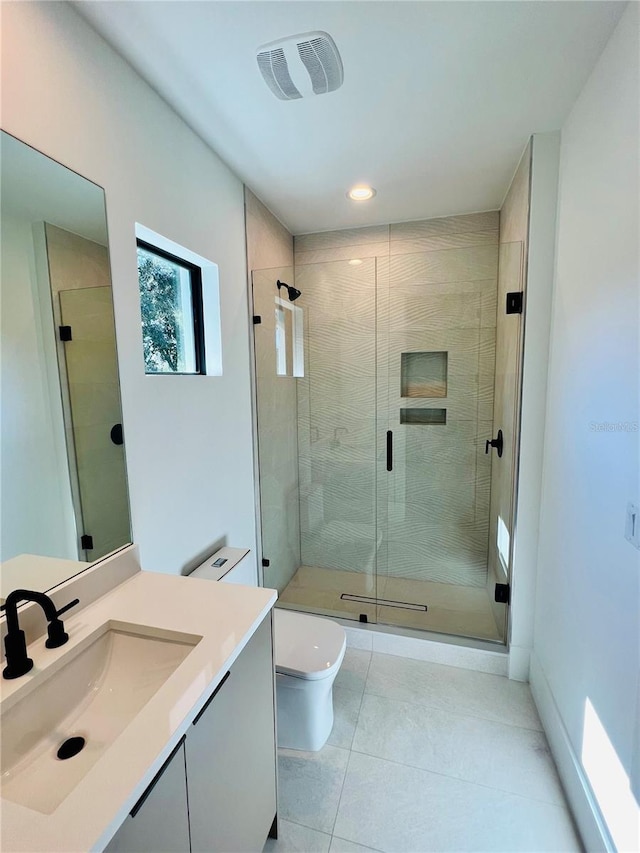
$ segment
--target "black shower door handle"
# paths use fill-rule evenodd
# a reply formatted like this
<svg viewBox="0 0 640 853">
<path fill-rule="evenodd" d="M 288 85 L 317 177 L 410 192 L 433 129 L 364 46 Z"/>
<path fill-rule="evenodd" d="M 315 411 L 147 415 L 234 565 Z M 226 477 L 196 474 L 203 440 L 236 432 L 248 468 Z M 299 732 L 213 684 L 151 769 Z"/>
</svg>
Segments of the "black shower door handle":
<svg viewBox="0 0 640 853">
<path fill-rule="evenodd" d="M 486 440 L 485 447 L 485 453 L 489 454 L 491 447 L 496 448 L 498 457 L 501 458 L 503 453 L 504 440 L 502 430 L 498 430 L 496 439 Z"/>
<path fill-rule="evenodd" d="M 390 429 L 386 434 L 386 470 L 389 472 L 393 470 L 393 434 Z"/>
</svg>

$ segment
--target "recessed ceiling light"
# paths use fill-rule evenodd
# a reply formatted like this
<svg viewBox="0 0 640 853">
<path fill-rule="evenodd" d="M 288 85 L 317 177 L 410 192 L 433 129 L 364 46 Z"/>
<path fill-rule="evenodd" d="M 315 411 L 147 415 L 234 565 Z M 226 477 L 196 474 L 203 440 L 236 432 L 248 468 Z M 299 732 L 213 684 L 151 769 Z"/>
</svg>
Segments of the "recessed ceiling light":
<svg viewBox="0 0 640 853">
<path fill-rule="evenodd" d="M 351 199 L 357 201 L 364 201 L 373 198 L 376 194 L 376 190 L 370 186 L 364 185 L 359 185 L 350 189 L 346 195 Z"/>
<path fill-rule="evenodd" d="M 349 264 L 354 266 L 361 265 L 363 261 L 360 259 L 352 259 L 348 261 Z"/>
</svg>

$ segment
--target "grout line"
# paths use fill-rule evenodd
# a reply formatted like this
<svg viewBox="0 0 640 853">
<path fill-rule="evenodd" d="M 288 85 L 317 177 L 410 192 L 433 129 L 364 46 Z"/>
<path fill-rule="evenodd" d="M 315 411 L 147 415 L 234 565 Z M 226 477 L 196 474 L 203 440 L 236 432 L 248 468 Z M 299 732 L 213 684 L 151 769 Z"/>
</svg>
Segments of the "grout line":
<svg viewBox="0 0 640 853">
<path fill-rule="evenodd" d="M 349 769 L 349 765 L 351 761 L 352 752 L 351 747 L 348 751 L 349 755 L 343 778 L 339 797 L 335 815 L 331 831 L 331 836 L 333 837 L 334 832 L 341 803 L 346 779 Z"/>
<path fill-rule="evenodd" d="M 495 791 L 527 801 L 537 802 L 560 809 L 570 817 L 572 816 L 565 799 L 560 804 L 554 801 L 546 800 L 505 789 L 451 775 L 445 772 L 422 767 L 414 764 L 410 764 L 377 755 L 374 755 L 357 750 L 350 750 L 350 753 L 385 762 L 402 767 L 413 769 L 459 782 L 472 786 L 492 791 Z M 554 771 L 557 779 L 557 772 L 554 765 Z"/>
<path fill-rule="evenodd" d="M 369 654 L 369 659 L 364 677 L 364 684 L 359 706 L 353 733 L 351 740 L 350 750 L 351 752 L 352 747 L 359 721 L 363 702 L 366 690 L 366 686 L 368 678 L 371 661 L 373 653 L 371 651 Z M 346 773 L 345 776 L 346 779 Z"/>
<path fill-rule="evenodd" d="M 324 831 L 300 822 L 289 817 L 290 818 L 282 818 L 282 822 L 283 821 L 294 824 L 297 826 L 316 832 L 329 838 L 333 837 L 331 834 Z"/>
<path fill-rule="evenodd" d="M 363 696 L 366 691 L 367 681 L 368 683 L 369 673 L 374 653 L 372 649 L 369 653 L 369 659 L 365 676 L 364 683 Z"/>
<path fill-rule="evenodd" d="M 462 712 L 448 708 L 439 707 L 433 704 L 427 704 L 416 701 L 392 697 L 383 693 L 378 693 L 371 690 L 367 691 L 365 686 L 365 694 L 388 700 L 407 704 L 428 710 L 469 719 L 479 720 L 497 725 L 502 725 L 511 728 L 545 735 L 544 729 L 540 728 L 531 728 L 527 726 L 498 720 L 477 714 Z"/>
<path fill-rule="evenodd" d="M 413 699 L 399 698 L 395 696 L 390 696 L 386 693 L 378 692 L 368 688 L 368 678 L 372 660 L 371 660 L 368 667 L 364 690 L 364 694 L 375 696 L 390 701 L 398 702 L 464 718 L 477 719 L 498 725 L 503 725 L 512 728 L 546 735 L 543 728 L 533 728 L 530 726 L 513 723 L 500 719 L 491 718 L 478 713 L 465 712 L 460 710 L 441 707 L 431 703 L 426 703 Z M 382 653 L 373 652 L 372 655 L 381 655 Z M 417 661 L 417 663 L 431 663 L 424 661 Z M 491 675 L 486 673 L 478 673 L 481 675 Z M 459 669 L 455 667 L 450 667 L 453 669 Z M 496 676 L 495 677 L 502 678 L 502 676 Z"/>
<path fill-rule="evenodd" d="M 333 834 L 337 820 L 342 799 L 344 787 L 350 764 L 352 752 L 352 747 L 357 727 L 359 722 L 362 705 L 364 698 L 371 660 L 372 653 L 369 653 L 369 659 L 364 679 L 364 686 L 361 697 L 353 733 L 349 750 L 349 756 L 343 779 L 339 798 L 331 834 L 333 838 Z"/>
<path fill-rule="evenodd" d="M 344 841 L 348 843 L 355 844 L 364 850 L 371 851 L 374 853 L 384 853 L 378 848 L 374 848 L 367 845 L 364 845 L 359 842 L 356 842 L 351 839 L 344 838 L 343 836 L 332 836 L 332 841 L 334 838 L 340 841 Z"/>
<path fill-rule="evenodd" d="M 404 660 L 410 663 L 442 668 L 459 672 L 466 672 L 481 677 L 497 678 L 503 681 L 510 681 L 507 676 L 498 673 L 469 668 L 469 667 L 421 658 L 409 657 L 384 651 L 372 650 L 372 653 L 383 657 Z M 520 684 L 528 684 L 528 682 L 513 682 Z"/>
</svg>

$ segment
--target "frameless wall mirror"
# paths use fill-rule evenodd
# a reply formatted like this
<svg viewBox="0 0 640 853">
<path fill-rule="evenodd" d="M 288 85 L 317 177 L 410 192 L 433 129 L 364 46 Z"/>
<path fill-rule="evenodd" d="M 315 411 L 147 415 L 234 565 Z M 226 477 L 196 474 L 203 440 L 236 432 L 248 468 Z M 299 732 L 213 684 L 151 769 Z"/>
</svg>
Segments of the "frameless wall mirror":
<svg viewBox="0 0 640 853">
<path fill-rule="evenodd" d="M 3 131 L 0 140 L 1 180 L 1 492 L 0 599 L 18 585 L 47 590 L 91 564 L 131 541 L 130 521 L 111 286 L 104 193 L 101 188 Z"/>
</svg>

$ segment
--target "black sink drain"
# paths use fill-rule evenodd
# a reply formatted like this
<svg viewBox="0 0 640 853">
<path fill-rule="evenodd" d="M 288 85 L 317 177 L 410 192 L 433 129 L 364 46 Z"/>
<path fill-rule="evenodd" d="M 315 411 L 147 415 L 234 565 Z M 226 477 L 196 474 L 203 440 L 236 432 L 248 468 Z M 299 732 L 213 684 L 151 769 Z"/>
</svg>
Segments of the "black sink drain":
<svg viewBox="0 0 640 853">
<path fill-rule="evenodd" d="M 70 759 L 79 753 L 84 747 L 86 742 L 84 737 L 79 736 L 69 738 L 62 743 L 57 752 L 57 758 L 61 760 Z"/>
</svg>

